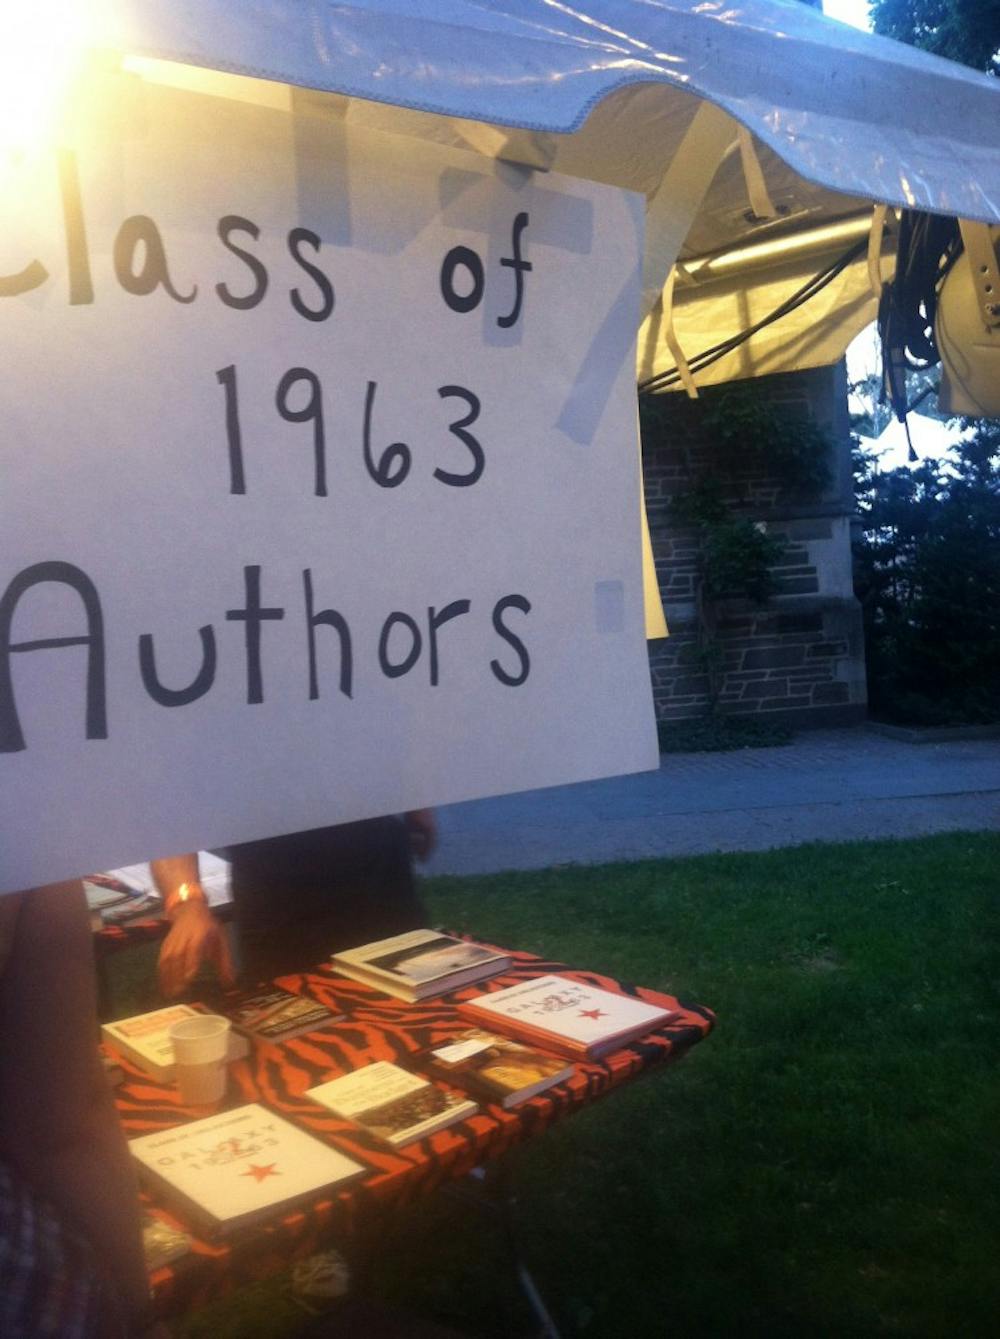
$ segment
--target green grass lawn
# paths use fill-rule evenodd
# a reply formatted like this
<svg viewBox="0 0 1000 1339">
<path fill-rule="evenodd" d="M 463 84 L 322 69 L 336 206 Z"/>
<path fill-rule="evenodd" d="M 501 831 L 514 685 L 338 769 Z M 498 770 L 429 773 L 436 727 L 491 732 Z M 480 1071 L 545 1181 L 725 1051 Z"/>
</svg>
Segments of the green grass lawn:
<svg viewBox="0 0 1000 1339">
<path fill-rule="evenodd" d="M 812 845 L 780 851 L 430 881 L 426 885 L 434 921 L 707 1004 L 718 1013 L 718 1029 L 682 1063 L 640 1079 L 510 1155 L 524 1253 L 563 1336 L 595 1339 L 655 1336 L 993 1336 L 1000 1313 L 1000 1067 L 999 836 L 967 833 L 907 842 Z M 529 1335 L 529 1318 L 511 1282 L 497 1228 L 443 1198 L 408 1211 L 379 1252 L 374 1281 L 382 1297 L 485 1336 Z M 186 1336 L 267 1336 L 290 1333 L 295 1315 L 275 1284 L 213 1308 L 176 1328 Z"/>
</svg>

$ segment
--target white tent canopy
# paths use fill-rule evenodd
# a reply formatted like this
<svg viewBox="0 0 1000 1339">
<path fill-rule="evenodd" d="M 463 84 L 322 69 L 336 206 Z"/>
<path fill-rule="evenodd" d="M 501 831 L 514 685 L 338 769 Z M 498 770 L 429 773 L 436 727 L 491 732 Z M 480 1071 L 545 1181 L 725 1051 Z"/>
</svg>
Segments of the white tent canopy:
<svg viewBox="0 0 1000 1339">
<path fill-rule="evenodd" d="M 792 0 L 746 0 L 738 7 L 709 0 L 509 0 L 357 0 L 95 0 L 92 42 L 156 60 L 249 78 L 229 80 L 230 95 L 251 99 L 280 95 L 362 125 L 429 139 L 642 192 L 649 198 L 646 323 L 639 340 L 639 381 L 744 330 L 771 311 L 868 230 L 873 204 L 917 208 L 984 222 L 1000 222 L 1000 91 L 995 80 L 889 40 L 858 32 Z M 698 384 L 832 363 L 875 314 L 879 281 L 892 267 L 893 239 L 890 215 L 881 261 L 859 255 L 816 297 L 697 375 Z M 680 261 L 666 303 L 656 303 L 675 259 Z M 226 83 L 216 72 L 203 87 L 222 94 Z M 724 259 L 735 247 L 748 261 L 735 267 Z"/>
<path fill-rule="evenodd" d="M 618 135 L 605 122 L 599 136 L 587 135 L 588 175 L 649 191 L 679 129 L 691 118 L 693 97 L 710 101 L 747 127 L 805 179 L 849 195 L 988 221 L 1000 221 L 1000 153 L 995 144 L 1000 92 L 991 79 L 893 42 L 857 32 L 790 0 L 756 0 L 736 6 L 712 0 L 584 0 L 574 6 L 557 0 L 368 0 L 352 4 L 315 0 L 112 0 L 103 21 L 110 44 L 132 52 L 282 82 L 418 111 L 537 132 L 573 135 L 611 95 L 640 91 L 651 96 L 618 99 Z M 582 174 L 577 145 L 558 145 L 554 166 Z"/>
</svg>

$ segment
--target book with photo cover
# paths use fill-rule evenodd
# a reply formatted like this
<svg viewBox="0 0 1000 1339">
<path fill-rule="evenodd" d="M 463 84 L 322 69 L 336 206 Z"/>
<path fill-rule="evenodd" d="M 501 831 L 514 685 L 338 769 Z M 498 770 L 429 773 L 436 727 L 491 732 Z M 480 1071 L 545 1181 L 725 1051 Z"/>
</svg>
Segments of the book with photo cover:
<svg viewBox="0 0 1000 1339">
<path fill-rule="evenodd" d="M 328 1108 L 341 1117 L 354 1122 L 393 1146 L 401 1146 L 429 1135 L 475 1113 L 479 1105 L 460 1094 L 443 1089 L 422 1076 L 416 1075 L 388 1062 L 379 1061 L 306 1091 L 305 1096 Z"/>
<path fill-rule="evenodd" d="M 249 1105 L 131 1140 L 129 1148 L 139 1167 L 140 1178 L 199 1227 L 213 1234 L 224 1234 L 278 1212 L 363 1174 L 365 1167 L 258 1104 Z"/>
<path fill-rule="evenodd" d="M 162 901 L 156 893 L 150 894 L 115 875 L 98 873 L 85 876 L 83 882 L 91 929 L 96 932 L 108 925 L 120 924 L 142 916 L 158 916 L 162 909 Z"/>
<path fill-rule="evenodd" d="M 219 996 L 215 1003 L 218 1011 L 231 1019 L 233 1028 L 247 1037 L 278 1043 L 318 1030 L 331 1023 L 341 1021 L 347 1016 L 342 1013 L 335 1013 L 314 999 L 276 987 L 271 988 L 229 992 Z"/>
<path fill-rule="evenodd" d="M 454 1084 L 507 1108 L 513 1107 L 571 1077 L 574 1072 L 573 1064 L 541 1049 L 479 1028 L 472 1028 L 455 1037 L 451 1042 L 433 1049 L 426 1054 L 429 1069 Z"/>
<path fill-rule="evenodd" d="M 102 1040 L 109 1049 L 122 1055 L 151 1077 L 162 1082 L 171 1082 L 174 1077 L 173 1047 L 169 1035 L 169 1030 L 172 1024 L 185 1018 L 197 1016 L 209 1011 L 198 1005 L 177 1004 L 129 1018 L 103 1024 L 101 1030 Z M 243 1036 L 234 1033 L 230 1035 L 228 1062 L 246 1057 L 249 1053 L 249 1044 Z"/>
<path fill-rule="evenodd" d="M 88 910 L 92 914 L 99 913 L 134 896 L 134 891 L 106 876 L 92 875 L 82 879 Z"/>
<path fill-rule="evenodd" d="M 661 1026 L 672 1018 L 676 1011 L 665 1009 L 630 996 L 605 990 L 556 975 L 545 975 L 493 993 L 485 993 L 458 1005 L 458 1012 L 479 1026 L 505 1033 L 575 1059 L 598 1059 Z"/>
<path fill-rule="evenodd" d="M 387 993 L 410 1002 L 426 999 L 500 974 L 510 966 L 510 957 L 485 946 L 432 930 L 424 929 L 405 933 L 338 953 L 331 959 L 334 970 L 343 975 L 377 987 Z"/>
</svg>

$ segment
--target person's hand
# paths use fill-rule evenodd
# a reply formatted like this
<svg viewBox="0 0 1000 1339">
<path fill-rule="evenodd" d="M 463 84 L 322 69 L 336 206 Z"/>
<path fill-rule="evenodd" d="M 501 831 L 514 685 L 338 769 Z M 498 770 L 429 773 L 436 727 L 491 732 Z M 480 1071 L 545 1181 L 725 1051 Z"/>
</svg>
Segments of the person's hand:
<svg viewBox="0 0 1000 1339">
<path fill-rule="evenodd" d="M 158 973 L 161 992 L 168 998 L 176 997 L 191 983 L 202 964 L 208 962 L 214 966 L 223 985 L 228 986 L 235 984 L 235 974 L 227 941 L 223 929 L 203 901 L 195 900 L 180 905 L 174 914 L 171 928 L 163 942 L 159 956 Z"/>
<path fill-rule="evenodd" d="M 433 809 L 409 810 L 404 816 L 409 837 L 411 853 L 422 862 L 429 859 L 436 847 L 438 838 L 436 818 Z"/>
</svg>

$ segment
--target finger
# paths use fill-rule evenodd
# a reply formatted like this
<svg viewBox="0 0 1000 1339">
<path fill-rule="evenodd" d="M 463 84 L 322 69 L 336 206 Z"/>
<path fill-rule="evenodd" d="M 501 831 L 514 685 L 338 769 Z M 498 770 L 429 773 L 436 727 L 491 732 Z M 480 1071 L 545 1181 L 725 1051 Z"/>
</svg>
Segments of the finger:
<svg viewBox="0 0 1000 1339">
<path fill-rule="evenodd" d="M 228 942 L 225 933 L 220 929 L 215 937 L 213 945 L 213 956 L 216 969 L 221 980 L 226 984 L 233 984 L 235 980 L 235 972 Z"/>
<path fill-rule="evenodd" d="M 168 954 L 161 957 L 158 969 L 159 986 L 163 995 L 168 998 L 175 996 L 179 991 L 176 962 L 172 954 Z"/>
<path fill-rule="evenodd" d="M 197 954 L 189 942 L 184 948 L 184 952 L 179 974 L 182 989 L 189 985 L 197 972 L 198 964 Z"/>
</svg>

